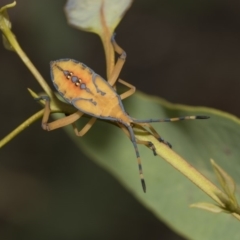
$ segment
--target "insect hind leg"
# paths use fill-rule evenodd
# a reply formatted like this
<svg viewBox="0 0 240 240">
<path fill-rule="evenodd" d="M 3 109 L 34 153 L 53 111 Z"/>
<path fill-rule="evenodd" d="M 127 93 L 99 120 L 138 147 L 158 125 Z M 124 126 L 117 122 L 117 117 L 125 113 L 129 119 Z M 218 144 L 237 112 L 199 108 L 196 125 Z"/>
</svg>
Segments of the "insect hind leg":
<svg viewBox="0 0 240 240">
<path fill-rule="evenodd" d="M 131 126 L 127 126 L 131 139 L 132 142 L 134 147 L 137 159 L 138 164 L 139 174 L 142 186 L 144 192 L 146 192 L 146 186 L 143 174 L 142 166 L 139 152 L 137 145 L 137 143 L 133 130 Z"/>
<path fill-rule="evenodd" d="M 194 115 L 192 116 L 185 116 L 172 118 L 156 119 L 150 119 L 140 120 L 132 118 L 133 122 L 133 123 L 138 124 L 140 125 L 149 127 L 149 128 L 152 132 L 155 137 L 161 142 L 162 142 L 167 145 L 171 148 L 172 148 L 172 145 L 159 136 L 159 135 L 156 131 L 149 123 L 158 122 L 171 122 L 187 120 L 206 119 L 210 118 L 208 117 L 210 116 Z"/>
<path fill-rule="evenodd" d="M 133 123 L 145 123 L 162 122 L 171 122 L 187 120 L 205 119 L 207 119 L 209 118 L 209 116 L 195 115 L 194 115 L 192 116 L 186 116 L 170 118 L 158 119 L 145 119 L 145 120 L 131 119 L 135 122 Z"/>
<path fill-rule="evenodd" d="M 168 141 L 164 140 L 152 126 L 152 125 L 149 124 L 149 123 L 143 122 L 145 123 L 138 123 L 136 124 L 144 127 L 148 127 L 153 135 L 158 141 L 163 143 L 169 147 L 170 148 L 172 148 L 172 146 Z"/>
<path fill-rule="evenodd" d="M 137 144 L 141 144 L 146 146 L 150 148 L 153 152 L 153 153 L 156 157 L 156 154 L 157 156 L 156 149 L 153 143 L 149 141 L 140 140 L 135 138 Z M 125 126 L 119 123 L 118 124 L 118 125 L 125 134 L 131 139 L 130 133 L 129 132 L 125 127 Z"/>
<path fill-rule="evenodd" d="M 76 135 L 79 137 L 81 137 L 85 135 L 90 129 L 93 125 L 97 119 L 95 118 L 91 118 L 81 130 L 78 130 L 76 123 L 72 123 L 72 126 Z"/>
<path fill-rule="evenodd" d="M 117 61 L 110 76 L 108 80 L 108 83 L 112 86 L 114 86 L 116 82 L 124 64 L 126 60 L 127 55 L 125 51 L 116 43 L 115 38 L 115 34 L 113 34 L 111 41 L 115 52 L 119 54 L 121 56 L 119 56 Z"/>
</svg>

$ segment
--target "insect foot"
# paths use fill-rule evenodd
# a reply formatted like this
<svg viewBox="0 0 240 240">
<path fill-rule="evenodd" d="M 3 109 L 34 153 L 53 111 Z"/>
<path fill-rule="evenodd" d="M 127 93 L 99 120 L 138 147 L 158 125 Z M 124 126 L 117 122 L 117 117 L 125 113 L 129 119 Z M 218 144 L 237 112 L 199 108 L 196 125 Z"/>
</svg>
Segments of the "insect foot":
<svg viewBox="0 0 240 240">
<path fill-rule="evenodd" d="M 164 139 L 160 137 L 159 139 L 158 137 L 159 142 L 161 142 L 168 146 L 170 148 L 172 148 L 172 146 L 169 142 L 164 140 Z"/>
<path fill-rule="evenodd" d="M 153 152 L 154 156 L 157 156 L 156 149 L 153 143 L 149 141 L 148 143 L 149 147 Z"/>
</svg>

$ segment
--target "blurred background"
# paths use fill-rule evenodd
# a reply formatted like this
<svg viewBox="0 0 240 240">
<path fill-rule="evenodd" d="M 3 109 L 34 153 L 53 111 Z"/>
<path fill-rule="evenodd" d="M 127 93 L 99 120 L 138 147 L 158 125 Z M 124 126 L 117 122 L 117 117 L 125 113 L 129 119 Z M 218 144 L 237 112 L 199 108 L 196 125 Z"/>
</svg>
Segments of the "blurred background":
<svg viewBox="0 0 240 240">
<path fill-rule="evenodd" d="M 81 153 L 62 130 L 54 131 L 50 134 L 42 130 L 39 121 L 31 126 L 0 150 L 0 239 L 8 240 L 17 239 L 52 239 L 66 239 L 70 240 L 81 239 L 170 239 L 177 240 L 184 239 L 171 231 L 168 227 L 142 206 L 113 178 Z M 240 116 L 240 109 L 238 105 L 240 82 L 240 2 L 236 0 L 191 0 L 179 1 L 147 0 L 139 0 L 134 2 L 116 30 L 118 43 L 127 53 L 127 61 L 120 77 L 136 86 L 137 90 L 164 98 L 170 102 L 190 105 L 213 107 Z M 97 35 L 80 31 L 68 26 L 63 9 L 65 0 L 53 1 L 19 0 L 16 7 L 9 11 L 14 33 L 23 49 L 50 85 L 49 62 L 61 58 L 73 58 L 85 63 L 105 78 L 105 58 L 101 43 Z M 37 92 L 42 90 L 26 67 L 15 53 L 8 51 L 0 43 L 0 67 L 1 71 L 0 94 L 1 123 L 0 139 L 41 108 L 26 91 L 27 86 Z M 11 2 L 4 0 L 0 0 L 0 6 Z"/>
</svg>

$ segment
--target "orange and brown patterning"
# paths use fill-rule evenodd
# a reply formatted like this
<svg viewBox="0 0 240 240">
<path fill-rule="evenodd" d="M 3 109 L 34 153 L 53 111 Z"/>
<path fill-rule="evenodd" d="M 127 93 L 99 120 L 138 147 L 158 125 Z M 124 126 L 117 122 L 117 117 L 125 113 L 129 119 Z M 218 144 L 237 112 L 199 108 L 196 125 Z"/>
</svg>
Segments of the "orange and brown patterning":
<svg viewBox="0 0 240 240">
<path fill-rule="evenodd" d="M 51 63 L 52 80 L 56 88 L 63 98 L 79 110 L 84 113 L 98 118 L 115 121 L 123 121 L 125 125 L 129 125 L 132 121 L 130 117 L 126 113 L 124 109 L 119 95 L 115 91 L 109 84 L 109 83 L 84 64 L 71 59 L 61 59 Z"/>
<path fill-rule="evenodd" d="M 37 99 L 45 99 L 46 102 L 42 124 L 43 129 L 50 131 L 73 123 L 74 130 L 77 136 L 83 136 L 91 127 L 97 118 L 115 122 L 128 134 L 133 144 L 136 154 L 141 182 L 144 192 L 146 191 L 146 187 L 143 175 L 141 162 L 137 144 L 143 144 L 149 147 L 153 150 L 154 155 L 156 155 L 155 146 L 150 142 L 137 140 L 134 135 L 133 128 L 134 125 L 140 125 L 144 127 L 148 127 L 152 134 L 160 141 L 171 147 L 169 143 L 163 140 L 155 130 L 149 123 L 154 122 L 168 122 L 192 119 L 206 119 L 206 116 L 189 116 L 173 118 L 159 119 L 154 119 L 138 120 L 131 117 L 126 113 L 122 103 L 122 99 L 129 97 L 135 92 L 135 87 L 128 83 L 118 78 L 126 58 L 126 54 L 122 48 L 118 46 L 113 36 L 112 40 L 112 44 L 115 51 L 120 55 L 117 61 L 108 81 L 105 80 L 84 64 L 72 59 L 62 59 L 51 62 L 51 75 L 54 86 L 60 94 L 68 103 L 73 105 L 76 109 L 76 112 L 63 118 L 49 123 L 48 120 L 51 113 L 50 104 L 50 100 L 46 95 Z M 86 125 L 83 129 L 79 131 L 74 124 L 83 114 L 87 114 L 93 117 Z M 130 88 L 129 90 L 119 95 L 117 93 L 113 87 L 118 82 Z"/>
</svg>

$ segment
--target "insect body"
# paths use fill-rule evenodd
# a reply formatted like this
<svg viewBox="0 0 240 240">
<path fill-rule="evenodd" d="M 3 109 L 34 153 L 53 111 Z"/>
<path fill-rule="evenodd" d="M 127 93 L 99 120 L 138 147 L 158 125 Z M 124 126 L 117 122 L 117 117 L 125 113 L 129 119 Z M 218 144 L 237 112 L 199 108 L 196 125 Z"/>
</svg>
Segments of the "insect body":
<svg viewBox="0 0 240 240">
<path fill-rule="evenodd" d="M 76 108 L 77 112 L 74 113 L 64 118 L 48 123 L 48 119 L 51 111 L 48 97 L 39 98 L 47 100 L 46 102 L 44 114 L 42 122 L 42 127 L 48 131 L 74 123 L 77 120 L 84 114 L 89 115 L 93 117 L 116 122 L 126 131 L 127 130 L 134 147 L 138 163 L 139 172 L 142 185 L 144 192 L 146 191 L 145 181 L 143 175 L 140 157 L 137 144 L 144 144 L 150 147 L 156 156 L 155 148 L 151 142 L 142 141 L 136 140 L 133 130 L 133 125 L 137 125 L 148 126 L 152 131 L 154 136 L 158 138 L 161 141 L 170 146 L 170 145 L 161 138 L 149 123 L 152 122 L 167 122 L 191 119 L 204 119 L 209 118 L 204 116 L 191 116 L 175 118 L 138 120 L 130 117 L 126 112 L 124 108 L 121 100 L 133 94 L 135 90 L 133 86 L 118 78 L 118 76 L 124 63 L 126 58 L 126 54 L 116 43 L 114 38 L 112 42 L 115 51 L 120 54 L 120 56 L 115 66 L 108 82 L 101 77 L 92 70 L 82 63 L 71 59 L 62 59 L 51 62 L 51 73 L 53 84 L 57 90 L 65 100 Z M 116 83 L 117 80 L 130 88 L 130 90 L 120 95 L 118 95 L 112 86 Z M 89 126 L 79 132 L 74 124 L 74 128 L 76 135 L 80 136 L 84 135 L 91 126 L 94 121 L 90 120 Z"/>
<path fill-rule="evenodd" d="M 85 65 L 81 63 L 74 60 L 68 59 L 61 59 L 51 63 L 52 77 L 53 83 L 57 90 L 62 96 L 65 100 L 74 106 L 75 108 L 84 113 L 90 115 L 94 117 L 113 121 L 120 122 L 126 126 L 130 126 L 132 120 L 126 113 L 123 107 L 120 96 L 116 93 L 114 89 L 109 85 L 109 83 Z"/>
</svg>

